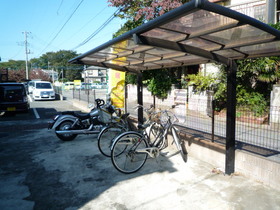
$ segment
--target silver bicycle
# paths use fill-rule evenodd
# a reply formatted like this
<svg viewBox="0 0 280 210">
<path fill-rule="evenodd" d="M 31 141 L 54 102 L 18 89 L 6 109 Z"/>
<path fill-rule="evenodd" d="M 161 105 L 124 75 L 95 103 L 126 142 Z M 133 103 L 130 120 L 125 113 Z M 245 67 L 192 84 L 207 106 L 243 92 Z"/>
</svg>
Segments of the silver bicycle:
<svg viewBox="0 0 280 210">
<path fill-rule="evenodd" d="M 98 143 L 98 147 L 100 151 L 104 156 L 109 157 L 111 156 L 111 148 L 114 141 L 116 137 L 123 133 L 127 131 L 137 130 L 129 118 L 128 119 L 129 114 L 128 113 L 126 114 L 120 115 L 120 122 L 118 123 L 111 124 L 108 126 L 102 129 L 102 130 L 99 134 L 97 139 Z M 148 109 L 143 109 L 145 116 L 145 122 L 147 123 L 151 123 L 152 121 L 153 116 L 155 112 L 153 107 L 152 106 Z M 143 106 L 140 105 L 137 106 L 133 108 L 137 109 Z M 150 135 L 154 135 L 155 131 L 150 133 L 152 134 Z M 155 137 L 150 137 L 153 138 Z"/>
<path fill-rule="evenodd" d="M 141 169 L 145 163 L 148 156 L 155 158 L 159 156 L 161 150 L 168 146 L 167 135 L 170 130 L 172 135 L 172 136 L 178 150 L 183 158 L 184 162 L 187 162 L 187 154 L 188 154 L 183 141 L 179 137 L 175 122 L 172 122 L 172 119 L 177 119 L 175 115 L 171 112 L 166 110 L 159 112 L 159 121 L 161 122 L 146 123 L 142 125 L 139 125 L 139 132 L 131 131 L 125 132 L 119 135 L 114 141 L 111 150 L 111 159 L 114 166 L 120 172 L 128 174 L 133 173 Z"/>
</svg>

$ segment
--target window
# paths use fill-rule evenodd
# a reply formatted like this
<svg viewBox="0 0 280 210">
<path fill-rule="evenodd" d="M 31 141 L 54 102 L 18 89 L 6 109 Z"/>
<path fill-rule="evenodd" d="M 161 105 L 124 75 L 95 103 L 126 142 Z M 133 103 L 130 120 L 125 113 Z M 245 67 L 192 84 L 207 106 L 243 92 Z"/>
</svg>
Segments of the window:
<svg viewBox="0 0 280 210">
<path fill-rule="evenodd" d="M 52 88 L 50 83 L 36 83 L 36 88 L 39 89 L 52 89 Z"/>
</svg>

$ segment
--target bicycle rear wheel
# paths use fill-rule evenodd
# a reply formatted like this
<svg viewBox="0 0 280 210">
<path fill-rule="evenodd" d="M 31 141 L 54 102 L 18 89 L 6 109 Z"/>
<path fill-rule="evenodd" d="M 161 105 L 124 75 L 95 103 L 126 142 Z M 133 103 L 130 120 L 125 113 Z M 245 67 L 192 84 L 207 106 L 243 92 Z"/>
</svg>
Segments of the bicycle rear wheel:
<svg viewBox="0 0 280 210">
<path fill-rule="evenodd" d="M 173 138 L 177 147 L 177 148 L 179 151 L 181 155 L 184 162 L 187 162 L 187 156 L 188 154 L 186 149 L 184 145 L 184 143 L 180 138 L 177 132 L 175 127 L 173 125 L 171 128 Z"/>
<path fill-rule="evenodd" d="M 127 130 L 123 127 L 122 127 L 115 125 L 116 126 L 112 126 L 104 128 L 100 133 L 98 137 L 98 147 L 101 153 L 106 156 L 109 157 L 111 156 L 111 147 L 115 138 L 122 133 L 126 131 Z"/>
<path fill-rule="evenodd" d="M 149 131 L 149 144 L 155 146 L 157 146 L 160 150 L 164 148 L 165 144 L 165 142 L 162 136 L 163 136 L 164 131 L 164 127 L 159 123 L 154 123 L 150 126 Z"/>
<path fill-rule="evenodd" d="M 114 142 L 111 153 L 111 159 L 114 166 L 117 170 L 123 173 L 128 174 L 133 173 L 137 171 L 142 168 L 142 167 L 145 163 L 147 158 L 147 153 L 145 153 L 145 150 L 148 146 L 143 136 L 136 132 L 130 131 L 124 133 L 117 137 L 117 138 Z"/>
</svg>

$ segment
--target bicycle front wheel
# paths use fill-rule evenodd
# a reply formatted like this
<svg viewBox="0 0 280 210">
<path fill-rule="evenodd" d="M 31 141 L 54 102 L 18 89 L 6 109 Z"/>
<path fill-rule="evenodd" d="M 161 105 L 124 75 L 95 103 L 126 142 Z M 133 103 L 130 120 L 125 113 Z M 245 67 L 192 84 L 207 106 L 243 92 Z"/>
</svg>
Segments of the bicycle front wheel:
<svg viewBox="0 0 280 210">
<path fill-rule="evenodd" d="M 117 136 L 126 131 L 127 130 L 123 127 L 120 127 L 116 125 L 117 126 L 112 126 L 104 128 L 100 133 L 98 137 L 98 147 L 101 153 L 106 156 L 109 157 L 111 156 L 111 148 L 114 140 Z"/>
<path fill-rule="evenodd" d="M 179 151 L 181 155 L 184 162 L 187 162 L 187 156 L 188 154 L 183 141 L 180 138 L 177 132 L 175 127 L 173 125 L 171 128 L 173 138 L 177 147 L 177 148 Z"/>
<path fill-rule="evenodd" d="M 147 157 L 146 149 L 148 146 L 143 136 L 139 133 L 131 131 L 124 133 L 117 137 L 118 138 L 114 141 L 111 153 L 111 159 L 114 166 L 117 170 L 123 173 L 128 174 L 133 173 L 137 171 L 142 168 L 146 161 Z"/>
</svg>

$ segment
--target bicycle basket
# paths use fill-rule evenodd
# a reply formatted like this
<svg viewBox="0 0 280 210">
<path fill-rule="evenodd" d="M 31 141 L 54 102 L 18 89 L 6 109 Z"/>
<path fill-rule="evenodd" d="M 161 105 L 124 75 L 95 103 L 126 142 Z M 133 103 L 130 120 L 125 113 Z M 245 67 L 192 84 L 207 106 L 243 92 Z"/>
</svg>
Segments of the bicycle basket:
<svg viewBox="0 0 280 210">
<path fill-rule="evenodd" d="M 161 119 L 161 113 L 159 112 L 156 113 L 152 113 L 150 117 L 150 118 L 152 122 L 161 123 L 160 117 Z"/>
<path fill-rule="evenodd" d="M 173 112 L 167 111 L 165 111 L 161 113 L 160 117 L 160 121 L 162 125 L 166 125 L 168 121 L 169 118 L 170 120 L 171 121 L 169 122 L 174 123 L 178 121 L 176 116 Z"/>
</svg>

